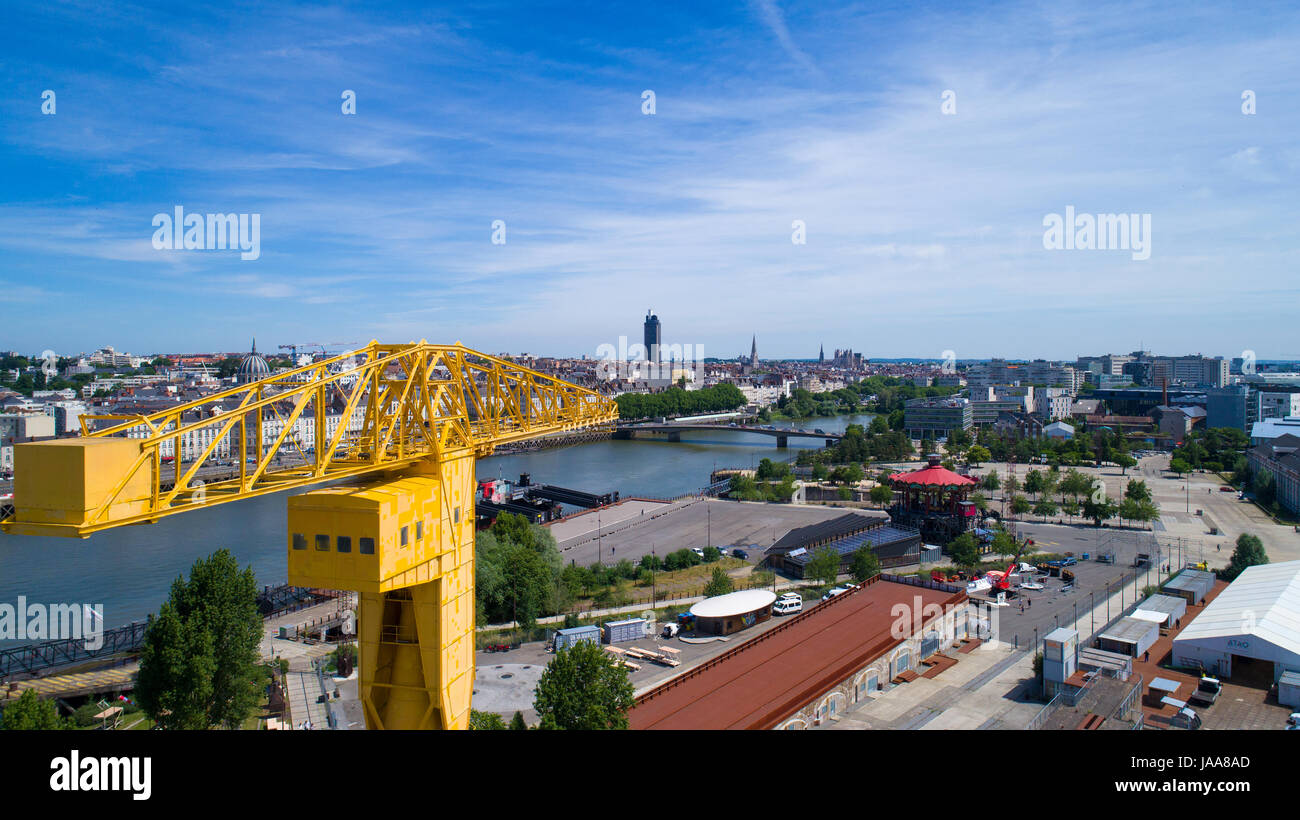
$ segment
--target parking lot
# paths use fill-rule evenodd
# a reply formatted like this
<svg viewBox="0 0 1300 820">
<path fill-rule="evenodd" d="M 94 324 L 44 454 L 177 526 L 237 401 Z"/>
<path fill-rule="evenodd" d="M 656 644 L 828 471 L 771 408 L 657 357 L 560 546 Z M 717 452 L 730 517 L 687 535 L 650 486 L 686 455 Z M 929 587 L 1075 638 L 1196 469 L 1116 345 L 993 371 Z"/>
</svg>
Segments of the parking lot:
<svg viewBox="0 0 1300 820">
<path fill-rule="evenodd" d="M 1162 577 L 1158 548 L 1151 533 L 1105 531 L 1099 536 L 1095 527 L 1046 524 L 1022 525 L 1021 534 L 1035 541 L 1034 549 L 1044 552 L 1060 553 L 1073 552 L 1079 563 L 1067 568 L 1076 575 L 1072 590 L 1064 591 L 1065 585 L 1061 578 L 1035 573 L 1035 580 L 1045 586 L 1043 590 L 1015 590 L 1008 596 L 1009 606 L 996 609 L 1001 640 L 1024 649 L 1060 625 L 1078 628 L 1081 634 L 1090 634 L 1134 601 L 1135 570 L 1131 565 L 1139 551 L 1152 555 L 1151 564 L 1136 571 L 1137 591 L 1148 584 L 1159 584 Z M 1114 552 L 1116 564 L 1096 562 L 1099 543 L 1103 552 Z M 1117 592 L 1121 595 L 1107 608 L 1107 597 Z M 976 599 L 989 600 L 987 595 L 976 595 Z"/>
</svg>

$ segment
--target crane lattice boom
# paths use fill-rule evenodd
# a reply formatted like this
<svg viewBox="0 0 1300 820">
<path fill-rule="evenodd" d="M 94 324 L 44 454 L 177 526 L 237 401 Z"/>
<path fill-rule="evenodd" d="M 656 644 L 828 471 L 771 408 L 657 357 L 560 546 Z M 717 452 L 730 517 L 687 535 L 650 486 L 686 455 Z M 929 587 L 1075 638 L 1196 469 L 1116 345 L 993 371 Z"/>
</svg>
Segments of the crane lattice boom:
<svg viewBox="0 0 1300 820">
<path fill-rule="evenodd" d="M 366 347 L 148 415 L 106 414 L 81 416 L 83 437 L 18 445 L 15 449 L 15 514 L 0 524 L 7 533 L 78 536 L 125 524 L 146 522 L 192 509 L 340 479 L 398 470 L 423 460 L 467 450 L 481 458 L 500 444 L 612 423 L 618 418 L 614 402 L 594 392 L 498 358 L 455 345 L 416 344 L 388 345 L 373 341 Z M 224 450 L 238 453 L 239 477 L 204 482 L 200 475 Z M 313 439 L 304 442 L 295 432 L 299 419 L 312 419 Z M 202 441 L 192 459 L 182 464 L 182 440 Z M 326 420 L 333 407 L 339 420 L 331 433 Z M 294 467 L 276 465 L 281 456 L 296 456 Z M 176 455 L 172 464 L 164 464 L 164 444 Z"/>
</svg>

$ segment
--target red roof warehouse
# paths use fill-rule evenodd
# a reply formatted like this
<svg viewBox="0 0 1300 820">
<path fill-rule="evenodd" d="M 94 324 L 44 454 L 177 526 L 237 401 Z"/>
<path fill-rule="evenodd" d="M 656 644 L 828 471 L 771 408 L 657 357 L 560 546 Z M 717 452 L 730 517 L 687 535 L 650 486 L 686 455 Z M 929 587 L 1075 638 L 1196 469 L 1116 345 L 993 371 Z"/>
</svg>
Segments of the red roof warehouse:
<svg viewBox="0 0 1300 820">
<path fill-rule="evenodd" d="M 865 696 L 865 685 L 854 681 L 869 672 L 877 687 L 921 659 L 921 647 L 940 646 L 923 642 L 921 636 L 944 634 L 943 644 L 952 645 L 954 630 L 965 635 L 967 602 L 966 592 L 950 585 L 897 579 L 879 574 L 857 589 L 832 598 L 696 668 L 643 694 L 629 714 L 631 729 L 772 729 L 787 723 L 801 710 L 810 707 L 819 712 L 829 692 L 842 699 L 847 695 L 831 692 L 846 683 Z M 913 629 L 912 615 L 900 618 L 899 604 L 910 614 L 919 607 L 924 625 L 918 634 L 899 637 L 894 625 L 903 621 L 909 634 Z M 945 621 L 945 629 L 938 629 L 940 619 Z"/>
</svg>

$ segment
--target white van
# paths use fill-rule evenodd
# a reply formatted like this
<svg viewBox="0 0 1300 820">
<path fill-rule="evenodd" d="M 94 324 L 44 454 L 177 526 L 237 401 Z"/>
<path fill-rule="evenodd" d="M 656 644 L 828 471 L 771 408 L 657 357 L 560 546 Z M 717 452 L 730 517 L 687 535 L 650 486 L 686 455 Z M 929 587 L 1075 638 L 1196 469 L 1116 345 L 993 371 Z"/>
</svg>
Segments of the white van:
<svg viewBox="0 0 1300 820">
<path fill-rule="evenodd" d="M 798 613 L 802 611 L 803 606 L 803 602 L 801 598 L 792 598 L 782 597 L 773 604 L 773 613 L 778 615 Z"/>
</svg>

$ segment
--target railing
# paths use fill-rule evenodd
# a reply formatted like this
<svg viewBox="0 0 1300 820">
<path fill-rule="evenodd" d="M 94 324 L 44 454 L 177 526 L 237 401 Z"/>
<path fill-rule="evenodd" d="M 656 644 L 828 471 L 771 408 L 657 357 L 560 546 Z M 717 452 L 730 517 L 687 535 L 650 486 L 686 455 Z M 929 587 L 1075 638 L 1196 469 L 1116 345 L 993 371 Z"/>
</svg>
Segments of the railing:
<svg viewBox="0 0 1300 820">
<path fill-rule="evenodd" d="M 1136 722 L 1122 716 L 1133 709 L 1134 702 L 1141 692 L 1143 685 L 1143 676 L 1139 674 L 1136 682 L 1122 680 L 1114 670 L 1098 670 L 1080 687 L 1071 687 L 1061 691 L 1047 703 L 1029 723 L 1026 728 L 1030 730 L 1044 729 L 1062 710 L 1074 710 L 1080 713 L 1092 713 L 1101 714 L 1103 718 L 1134 722 L 1133 729 L 1141 728 L 1143 722 L 1140 712 Z M 1109 684 L 1097 687 L 1099 681 L 1109 681 L 1116 685 L 1122 684 L 1128 686 L 1129 690 L 1117 703 L 1101 712 L 1097 711 L 1103 699 L 1115 693 L 1106 691 L 1113 687 Z"/>
<path fill-rule="evenodd" d="M 43 669 L 74 664 L 138 650 L 143 643 L 147 622 L 134 622 L 125 626 L 105 631 L 102 636 L 102 643 L 97 649 L 86 648 L 86 638 L 74 638 L 41 642 L 0 651 L 0 679 L 16 674 L 34 674 Z"/>
</svg>

